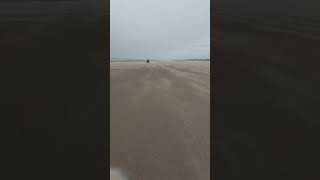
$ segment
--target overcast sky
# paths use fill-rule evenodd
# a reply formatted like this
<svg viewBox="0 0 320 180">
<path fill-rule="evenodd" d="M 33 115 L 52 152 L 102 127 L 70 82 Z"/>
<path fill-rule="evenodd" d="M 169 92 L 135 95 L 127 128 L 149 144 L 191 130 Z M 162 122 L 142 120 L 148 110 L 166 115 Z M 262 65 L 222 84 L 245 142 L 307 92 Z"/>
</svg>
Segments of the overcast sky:
<svg viewBox="0 0 320 180">
<path fill-rule="evenodd" d="M 110 24 L 111 32 L 110 36 L 111 54 L 111 58 L 141 58 L 166 59 L 189 58 L 209 58 L 210 54 L 210 0 L 111 0 L 110 5 Z"/>
</svg>

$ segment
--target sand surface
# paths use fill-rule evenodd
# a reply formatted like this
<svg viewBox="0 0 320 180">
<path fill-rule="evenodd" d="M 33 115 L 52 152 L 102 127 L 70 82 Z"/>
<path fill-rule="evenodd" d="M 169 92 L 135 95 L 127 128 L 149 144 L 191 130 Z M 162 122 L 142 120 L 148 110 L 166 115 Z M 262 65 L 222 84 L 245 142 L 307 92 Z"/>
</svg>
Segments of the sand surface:
<svg viewBox="0 0 320 180">
<path fill-rule="evenodd" d="M 210 71 L 209 62 L 205 61 L 183 61 L 179 62 L 173 61 L 165 61 L 161 62 L 152 62 L 148 64 L 144 62 L 111 62 L 111 150 L 110 154 L 111 160 L 111 167 L 121 168 L 133 180 L 209 180 L 210 146 L 210 99 Z"/>
</svg>

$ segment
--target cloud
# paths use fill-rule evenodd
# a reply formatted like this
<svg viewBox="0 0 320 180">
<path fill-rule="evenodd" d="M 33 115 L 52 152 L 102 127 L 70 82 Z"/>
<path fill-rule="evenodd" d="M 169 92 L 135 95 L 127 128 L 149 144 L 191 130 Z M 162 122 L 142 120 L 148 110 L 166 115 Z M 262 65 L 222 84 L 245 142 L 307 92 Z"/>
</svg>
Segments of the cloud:
<svg viewBox="0 0 320 180">
<path fill-rule="evenodd" d="M 111 58 L 155 58 L 159 59 L 163 58 L 208 58 L 210 49 L 210 0 L 133 0 L 111 0 L 110 7 L 110 31 Z"/>
</svg>

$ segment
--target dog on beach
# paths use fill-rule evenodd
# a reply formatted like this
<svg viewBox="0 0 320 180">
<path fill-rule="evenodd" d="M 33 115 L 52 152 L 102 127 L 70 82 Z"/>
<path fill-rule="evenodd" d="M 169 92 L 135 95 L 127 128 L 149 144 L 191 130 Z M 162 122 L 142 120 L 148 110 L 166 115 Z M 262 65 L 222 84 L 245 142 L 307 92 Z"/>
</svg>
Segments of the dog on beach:
<svg viewBox="0 0 320 180">
<path fill-rule="evenodd" d="M 129 180 L 126 176 L 120 169 L 116 168 L 110 168 L 110 180 Z"/>
</svg>

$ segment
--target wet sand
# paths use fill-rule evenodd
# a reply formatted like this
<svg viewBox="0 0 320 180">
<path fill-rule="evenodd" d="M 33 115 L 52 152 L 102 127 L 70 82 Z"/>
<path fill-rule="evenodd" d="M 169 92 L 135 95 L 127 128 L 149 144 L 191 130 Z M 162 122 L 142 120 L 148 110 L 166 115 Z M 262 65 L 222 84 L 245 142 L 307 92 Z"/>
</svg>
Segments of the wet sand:
<svg viewBox="0 0 320 180">
<path fill-rule="evenodd" d="M 111 132 L 110 147 L 111 167 L 117 167 L 122 169 L 128 175 L 131 180 L 153 180 L 157 179 L 188 180 L 209 180 L 210 136 L 210 99 L 210 69 L 208 61 L 167 61 L 159 62 L 153 61 L 149 64 L 142 62 L 111 62 L 111 82 L 110 86 L 111 93 Z"/>
</svg>

